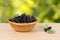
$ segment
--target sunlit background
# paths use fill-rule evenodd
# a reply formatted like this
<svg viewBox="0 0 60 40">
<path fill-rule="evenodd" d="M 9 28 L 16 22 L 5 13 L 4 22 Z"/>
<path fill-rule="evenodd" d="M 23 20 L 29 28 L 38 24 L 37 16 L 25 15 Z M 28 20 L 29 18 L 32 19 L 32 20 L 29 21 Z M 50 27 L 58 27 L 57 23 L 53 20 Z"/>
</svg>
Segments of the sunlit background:
<svg viewBox="0 0 60 40">
<path fill-rule="evenodd" d="M 40 24 L 41 23 L 60 23 L 60 0 L 0 0 L 0 24 L 1 22 L 6 23 L 8 19 L 13 17 L 19 14 L 20 15 L 23 13 L 25 13 L 29 15 L 33 15 L 37 17 Z"/>
</svg>

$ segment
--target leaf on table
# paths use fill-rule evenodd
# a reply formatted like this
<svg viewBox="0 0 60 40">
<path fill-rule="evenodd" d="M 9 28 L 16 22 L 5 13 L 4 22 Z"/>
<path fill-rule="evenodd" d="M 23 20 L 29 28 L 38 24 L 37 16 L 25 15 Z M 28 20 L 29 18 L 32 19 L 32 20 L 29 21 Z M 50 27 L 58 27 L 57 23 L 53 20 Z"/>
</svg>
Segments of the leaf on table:
<svg viewBox="0 0 60 40">
<path fill-rule="evenodd" d="M 47 30 L 47 33 L 52 34 L 54 34 L 56 31 L 49 29 L 51 30 Z"/>
</svg>

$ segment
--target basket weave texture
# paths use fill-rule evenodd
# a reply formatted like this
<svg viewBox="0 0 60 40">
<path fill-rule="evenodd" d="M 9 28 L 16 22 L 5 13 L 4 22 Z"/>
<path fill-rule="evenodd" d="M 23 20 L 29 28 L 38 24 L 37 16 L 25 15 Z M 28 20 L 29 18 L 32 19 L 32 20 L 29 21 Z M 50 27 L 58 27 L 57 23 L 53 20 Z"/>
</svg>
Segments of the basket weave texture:
<svg viewBox="0 0 60 40">
<path fill-rule="evenodd" d="M 15 31 L 24 32 L 31 31 L 35 26 L 37 22 L 37 21 L 29 23 L 17 23 L 9 21 L 8 20 L 9 23 Z"/>
</svg>

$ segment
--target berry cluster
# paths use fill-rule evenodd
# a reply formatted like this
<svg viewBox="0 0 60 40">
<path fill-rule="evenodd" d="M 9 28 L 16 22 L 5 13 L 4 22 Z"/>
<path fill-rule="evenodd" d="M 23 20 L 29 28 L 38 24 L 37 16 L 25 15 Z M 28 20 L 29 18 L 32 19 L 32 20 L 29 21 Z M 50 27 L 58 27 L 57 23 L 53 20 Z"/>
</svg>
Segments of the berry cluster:
<svg viewBox="0 0 60 40">
<path fill-rule="evenodd" d="M 44 28 L 44 30 L 46 33 L 48 29 L 49 31 L 51 28 L 51 26 L 47 28 Z"/>
<path fill-rule="evenodd" d="M 15 17 L 11 19 L 8 20 L 10 21 L 18 23 L 28 23 L 36 21 L 36 18 L 34 16 L 30 16 L 25 14 L 21 14 L 23 15 Z"/>
</svg>

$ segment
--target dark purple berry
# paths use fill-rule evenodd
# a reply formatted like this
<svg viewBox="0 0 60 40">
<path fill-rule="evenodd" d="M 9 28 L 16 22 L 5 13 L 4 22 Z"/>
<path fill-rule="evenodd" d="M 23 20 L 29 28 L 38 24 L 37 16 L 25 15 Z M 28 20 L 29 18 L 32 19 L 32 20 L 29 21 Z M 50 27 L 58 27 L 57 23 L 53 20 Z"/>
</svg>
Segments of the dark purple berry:
<svg viewBox="0 0 60 40">
<path fill-rule="evenodd" d="M 47 28 L 48 30 L 51 29 L 51 26 Z"/>
<path fill-rule="evenodd" d="M 44 28 L 44 31 L 47 32 L 47 28 Z"/>
<path fill-rule="evenodd" d="M 22 18 L 26 17 L 27 15 L 26 14 L 22 14 L 21 17 Z"/>
<path fill-rule="evenodd" d="M 31 20 L 32 22 L 36 21 L 36 18 L 33 16 L 31 16 Z"/>
</svg>

